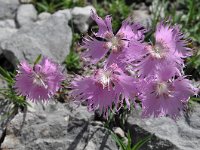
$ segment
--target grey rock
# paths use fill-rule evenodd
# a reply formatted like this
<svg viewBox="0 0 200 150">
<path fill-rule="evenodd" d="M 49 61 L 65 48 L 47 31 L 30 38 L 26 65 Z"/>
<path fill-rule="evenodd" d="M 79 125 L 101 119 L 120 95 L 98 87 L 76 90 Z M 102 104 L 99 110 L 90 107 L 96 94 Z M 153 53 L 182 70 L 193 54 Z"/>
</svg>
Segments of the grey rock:
<svg viewBox="0 0 200 150">
<path fill-rule="evenodd" d="M 58 17 L 61 16 L 61 17 L 64 16 L 66 16 L 64 17 L 68 20 L 71 20 L 72 19 L 71 10 L 69 9 L 63 9 L 65 10 L 60 10 L 54 13 L 53 15 Z"/>
<path fill-rule="evenodd" d="M 123 130 L 119 127 L 115 127 L 114 129 L 113 127 L 113 132 L 120 137 L 123 138 L 125 137 L 125 134 Z"/>
<path fill-rule="evenodd" d="M 31 3 L 35 1 L 33 0 L 18 0 L 21 2 L 19 3 L 26 4 Z"/>
<path fill-rule="evenodd" d="M 0 19 L 14 19 L 15 15 L 16 12 L 19 5 L 19 1 L 17 0 L 0 0 Z"/>
<path fill-rule="evenodd" d="M 103 127 L 104 126 L 103 122 L 99 121 L 91 121 L 91 123 L 90 121 L 91 125 L 96 126 L 102 126 Z"/>
<path fill-rule="evenodd" d="M 142 3 L 139 3 L 134 6 L 135 10 L 139 10 L 137 9 L 142 10 L 148 10 L 148 8 L 144 2 L 140 2 Z"/>
<path fill-rule="evenodd" d="M 140 114 L 139 112 L 134 112 L 128 119 L 128 124 L 127 122 L 128 127 L 131 131 L 133 139 L 133 141 L 137 141 L 138 139 L 146 137 L 151 134 L 152 134 L 156 135 L 152 137 L 151 141 L 150 141 L 141 149 L 149 149 L 158 150 L 162 149 L 171 150 L 198 150 L 200 146 L 200 124 L 200 104 L 196 103 L 195 103 L 193 107 L 193 113 L 192 111 L 190 115 L 184 115 L 175 122 L 175 121 L 169 118 L 164 117 L 162 118 L 157 118 L 141 119 Z"/>
<path fill-rule="evenodd" d="M 32 62 L 36 59 L 39 54 L 41 54 L 45 56 L 48 56 L 56 61 L 60 63 L 63 62 L 66 56 L 69 52 L 70 46 L 71 46 L 72 34 L 70 27 L 68 25 L 68 21 L 64 18 L 66 17 L 61 17 L 51 16 L 50 18 L 40 24 L 35 24 L 37 23 L 30 24 L 21 28 L 14 34 L 13 34 L 11 38 L 5 40 L 0 43 L 0 48 L 7 59 L 15 66 L 16 64 L 16 60 L 27 60 L 31 62 Z"/>
<path fill-rule="evenodd" d="M 144 10 L 138 9 L 140 10 L 134 10 L 133 13 L 133 21 L 141 23 L 144 27 L 148 28 L 151 27 L 152 22 L 151 17 L 148 11 L 149 10 Z"/>
<path fill-rule="evenodd" d="M 67 107 L 69 107 L 73 115 L 73 117 L 78 118 L 81 120 L 83 120 L 87 121 L 89 117 L 90 119 L 92 116 L 91 117 L 91 112 L 87 111 L 86 112 L 86 107 L 81 105 L 78 107 L 78 108 L 77 110 L 77 105 L 73 103 L 72 103 Z"/>
<path fill-rule="evenodd" d="M 11 37 L 13 34 L 17 32 L 17 29 L 13 28 L 0 28 L 0 42 Z"/>
<path fill-rule="evenodd" d="M 0 20 L 0 28 L 16 28 L 15 21 L 12 19 L 7 19 L 3 20 Z"/>
<path fill-rule="evenodd" d="M 4 89 L 7 88 L 7 83 L 1 76 L 0 78 L 0 89 Z M 0 100 L 2 98 L 3 99 L 2 95 L 0 95 Z M 1 63 L 1 65 L 2 65 L 2 64 Z"/>
<path fill-rule="evenodd" d="M 76 25 L 77 29 L 81 32 L 87 32 L 87 31 L 89 27 L 90 22 L 91 24 L 90 14 L 92 9 L 95 13 L 96 12 L 95 8 L 92 6 L 87 6 L 85 7 L 74 7 L 71 12 L 72 16 L 73 23 Z"/>
<path fill-rule="evenodd" d="M 13 119 L 17 112 L 17 110 L 12 108 L 14 107 L 13 106 L 11 102 L 7 100 L 6 101 L 2 95 L 0 95 L 1 96 L 0 99 L 0 149 L 1 147 L 1 143 L 3 142 L 5 135 L 6 132 L 6 128 L 9 122 Z M 6 86 L 5 84 L 4 86 Z"/>
<path fill-rule="evenodd" d="M 37 19 L 37 12 L 35 8 L 32 4 L 23 4 L 18 8 L 17 15 L 17 22 L 20 27 L 26 25 L 27 25 L 36 21 Z"/>
<path fill-rule="evenodd" d="M 50 16 L 51 18 L 51 14 L 47 12 L 43 12 L 39 14 L 38 17 L 39 20 L 47 20 Z"/>
<path fill-rule="evenodd" d="M 107 150 L 116 150 L 118 149 L 114 141 L 113 142 L 109 133 L 105 128 L 98 126 L 94 126 L 90 124 L 93 115 L 88 116 L 87 108 L 85 106 L 81 106 L 81 113 L 86 116 L 89 118 L 82 119 L 76 116 L 76 112 L 80 112 L 79 111 L 80 107 L 76 108 L 77 111 L 72 110 L 72 106 L 68 106 L 71 104 L 50 103 L 46 105 L 41 106 L 40 104 L 33 106 L 36 111 L 28 111 L 25 116 L 23 113 L 19 113 L 11 122 L 7 128 L 6 136 L 1 146 L 2 149 L 6 148 L 11 149 L 13 148 L 17 150 L 21 149 L 28 150 L 45 150 L 43 149 L 54 150 L 56 149 L 61 150 L 100 150 L 98 149 Z M 68 116 L 68 120 L 64 119 Z"/>
</svg>

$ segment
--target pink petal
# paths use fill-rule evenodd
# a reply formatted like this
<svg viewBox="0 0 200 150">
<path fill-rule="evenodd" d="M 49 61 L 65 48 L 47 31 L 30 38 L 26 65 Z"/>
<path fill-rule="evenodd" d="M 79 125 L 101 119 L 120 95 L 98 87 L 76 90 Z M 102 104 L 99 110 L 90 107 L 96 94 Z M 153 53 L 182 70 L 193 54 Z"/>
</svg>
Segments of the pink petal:
<svg viewBox="0 0 200 150">
<path fill-rule="evenodd" d="M 97 24 L 99 28 L 98 32 L 94 34 L 96 35 L 94 36 L 101 37 L 105 37 L 105 34 L 108 32 L 112 33 L 112 26 L 111 22 L 112 18 L 111 16 L 106 16 L 104 20 L 100 17 L 93 11 L 91 13 L 91 17 Z"/>
<path fill-rule="evenodd" d="M 83 47 L 87 49 L 83 54 L 82 57 L 83 57 L 90 60 L 91 62 L 91 63 L 95 64 L 96 63 L 104 57 L 108 51 L 108 50 L 105 46 L 105 42 L 99 41 L 91 37 L 90 38 L 86 39 L 88 38 L 84 38 L 83 43 Z"/>
<path fill-rule="evenodd" d="M 138 23 L 131 23 L 130 21 L 126 20 L 124 21 L 123 21 L 122 25 L 117 34 L 121 34 L 125 36 L 123 37 L 128 40 L 132 40 L 143 41 L 144 39 L 144 33 L 148 32 L 147 31 L 143 26 Z"/>
</svg>

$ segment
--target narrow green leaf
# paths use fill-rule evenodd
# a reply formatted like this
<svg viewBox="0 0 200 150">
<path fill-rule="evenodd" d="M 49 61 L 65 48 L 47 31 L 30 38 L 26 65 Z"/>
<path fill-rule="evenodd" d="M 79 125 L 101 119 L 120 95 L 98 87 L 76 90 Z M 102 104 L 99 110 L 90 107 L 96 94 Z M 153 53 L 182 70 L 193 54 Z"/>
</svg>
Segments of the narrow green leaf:
<svg viewBox="0 0 200 150">
<path fill-rule="evenodd" d="M 40 54 L 36 59 L 34 63 L 35 66 L 41 59 L 42 55 Z"/>
<path fill-rule="evenodd" d="M 142 146 L 151 139 L 152 136 L 151 135 L 147 137 L 143 139 L 142 139 L 138 142 L 136 143 L 132 149 L 133 150 L 139 150 L 141 147 Z"/>
<path fill-rule="evenodd" d="M 191 100 L 193 101 L 200 102 L 200 97 L 192 97 Z"/>
<path fill-rule="evenodd" d="M 9 82 L 13 82 L 13 79 L 7 71 L 1 67 L 0 68 L 0 73 L 4 78 L 5 80 Z"/>
<path fill-rule="evenodd" d="M 122 150 L 127 150 L 126 146 L 123 141 L 123 140 L 120 139 L 116 134 L 112 133 L 111 135 L 113 139 L 118 145 Z"/>
<path fill-rule="evenodd" d="M 128 131 L 128 138 L 127 136 L 128 140 L 128 146 L 127 144 L 128 149 L 132 150 L 131 149 L 131 140 L 132 142 L 130 131 Z"/>
<path fill-rule="evenodd" d="M 45 11 L 48 11 L 48 6 L 46 6 L 43 4 L 38 2 L 37 4 L 39 8 Z"/>
</svg>

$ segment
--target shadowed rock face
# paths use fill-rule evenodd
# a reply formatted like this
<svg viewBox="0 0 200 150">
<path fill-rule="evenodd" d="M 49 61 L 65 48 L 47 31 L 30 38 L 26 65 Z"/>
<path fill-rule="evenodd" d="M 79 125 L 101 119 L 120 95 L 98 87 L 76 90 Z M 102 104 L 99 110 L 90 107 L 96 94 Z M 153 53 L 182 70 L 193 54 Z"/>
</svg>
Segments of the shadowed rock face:
<svg viewBox="0 0 200 150">
<path fill-rule="evenodd" d="M 12 107 L 13 109 L 11 102 L 8 101 L 3 99 L 1 95 L 0 96 L 1 96 L 0 99 L 0 147 L 1 149 L 1 144 L 4 140 L 6 135 L 6 128 L 8 123 L 14 118 L 17 113 L 17 110 L 13 110 Z M 6 86 L 7 85 L 2 86 L 1 84 L 1 88 L 5 88 Z"/>
<path fill-rule="evenodd" d="M 175 122 L 175 121 L 169 118 L 164 117 L 162 118 L 157 118 L 141 119 L 140 114 L 140 112 L 133 112 L 131 116 L 128 118 L 127 125 L 128 127 L 131 131 L 133 139 L 133 141 L 137 141 L 141 138 L 147 137 L 148 135 L 153 134 L 152 140 L 148 142 L 145 146 L 140 149 L 144 150 L 148 149 L 157 150 L 161 150 L 159 149 L 166 150 L 198 150 L 200 146 L 200 141 L 199 143 L 200 135 L 200 105 L 197 103 L 195 103 L 191 113 L 188 115 L 184 115 Z"/>
<path fill-rule="evenodd" d="M 71 104 L 65 104 L 65 105 L 58 103 L 51 103 L 44 106 L 39 105 L 34 105 L 26 114 L 20 113 L 12 120 L 7 128 L 5 138 L 1 146 L 2 149 L 31 150 L 45 150 L 43 149 L 53 150 L 57 149 L 62 150 L 116 150 L 118 149 L 115 143 L 111 138 L 109 132 L 103 127 L 95 124 L 91 121 L 93 117 L 92 114 L 87 111 L 86 107 L 82 106 L 75 109 L 73 107 Z"/>
</svg>

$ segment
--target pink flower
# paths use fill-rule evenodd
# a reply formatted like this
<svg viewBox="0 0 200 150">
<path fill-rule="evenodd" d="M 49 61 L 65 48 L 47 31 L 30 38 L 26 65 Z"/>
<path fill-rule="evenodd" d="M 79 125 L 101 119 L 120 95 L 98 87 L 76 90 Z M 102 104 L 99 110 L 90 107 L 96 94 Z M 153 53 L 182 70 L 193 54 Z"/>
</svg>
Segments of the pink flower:
<svg viewBox="0 0 200 150">
<path fill-rule="evenodd" d="M 98 15 L 93 12 L 92 11 L 91 17 L 97 24 L 99 28 L 97 33 L 94 33 L 95 37 L 88 37 L 83 39 L 83 47 L 87 49 L 87 50 L 83 55 L 84 58 L 89 59 L 90 62 L 94 64 L 96 63 L 104 57 L 109 51 L 110 50 L 111 51 L 109 56 L 107 60 L 107 64 L 108 66 L 113 64 L 114 63 L 118 64 L 118 66 L 125 66 L 126 62 L 126 57 L 125 53 L 129 50 L 128 45 L 130 41 L 143 41 L 144 37 L 144 34 L 146 31 L 142 26 L 136 23 L 131 23 L 130 21 L 126 20 L 123 22 L 121 27 L 117 33 L 113 34 L 111 22 L 111 16 L 106 16 L 105 19 L 100 18 Z"/>
<path fill-rule="evenodd" d="M 143 116 L 144 117 L 148 117 L 153 116 L 155 117 L 168 116 L 174 119 L 176 119 L 176 117 L 180 116 L 180 112 L 184 109 L 190 97 L 197 93 L 197 89 L 193 87 L 189 80 L 184 78 L 185 77 L 179 77 L 176 79 L 172 78 L 167 80 L 167 76 L 169 77 L 170 75 L 164 75 L 164 73 L 161 74 L 158 74 L 158 76 L 153 78 L 151 77 L 143 81 L 141 85 L 142 89 L 142 93 L 140 97 L 142 102 Z"/>
<path fill-rule="evenodd" d="M 81 77 L 75 79 L 72 83 L 72 95 L 76 101 L 77 102 L 87 101 L 89 111 L 90 110 L 94 110 L 98 109 L 106 115 L 108 108 L 112 109 L 114 103 L 118 111 L 122 106 L 124 99 L 128 107 L 130 107 L 130 104 L 129 99 L 133 99 L 138 93 L 137 86 L 135 79 L 123 73 L 123 72 L 116 64 L 112 64 L 109 68 L 100 69 L 96 71 L 94 75 L 90 77 L 81 78 Z"/>
<path fill-rule="evenodd" d="M 172 27 L 173 26 L 166 25 L 162 22 L 158 24 L 157 27 L 155 35 L 155 37 L 157 44 L 157 49 L 161 49 L 162 47 L 165 49 L 169 49 L 169 51 L 173 52 L 174 55 L 181 58 L 185 58 L 192 55 L 192 53 L 191 49 L 187 47 L 188 41 L 185 40 L 184 37 L 183 33 L 181 33 L 179 28 L 177 25 Z M 165 51 L 163 51 L 161 50 L 159 55 L 160 55 L 161 58 L 163 54 L 164 55 L 165 55 Z"/>
<path fill-rule="evenodd" d="M 35 102 L 40 101 L 47 101 L 59 90 L 61 83 L 64 78 L 64 77 L 60 69 L 58 64 L 49 59 L 44 57 L 40 63 L 32 67 L 26 62 L 25 61 L 21 62 L 18 70 L 18 74 L 16 76 L 16 82 L 14 87 L 15 87 L 17 93 L 27 97 L 29 99 Z"/>
<path fill-rule="evenodd" d="M 132 42 L 129 46 L 132 50 L 127 57 L 129 57 L 129 61 L 135 61 L 135 57 L 139 60 L 135 65 L 138 72 L 140 76 L 145 77 L 150 75 L 154 75 L 158 70 L 161 67 L 169 67 L 173 70 L 175 74 L 173 75 L 181 74 L 182 69 L 184 65 L 183 58 L 185 58 L 189 56 L 191 56 L 191 49 L 187 47 L 187 41 L 184 40 L 184 37 L 182 33 L 180 33 L 179 28 L 176 26 L 172 26 L 166 25 L 162 23 L 159 23 L 156 29 L 155 36 L 155 43 L 154 45 L 150 45 L 143 43 L 136 42 Z"/>
</svg>

